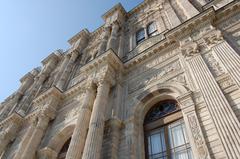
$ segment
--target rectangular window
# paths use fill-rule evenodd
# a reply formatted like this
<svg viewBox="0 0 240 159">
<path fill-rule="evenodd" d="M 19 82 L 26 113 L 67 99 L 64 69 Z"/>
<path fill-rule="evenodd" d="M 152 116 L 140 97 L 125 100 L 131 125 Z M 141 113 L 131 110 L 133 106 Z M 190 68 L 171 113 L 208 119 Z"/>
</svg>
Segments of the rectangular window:
<svg viewBox="0 0 240 159">
<path fill-rule="evenodd" d="M 186 129 L 183 121 L 182 119 L 167 125 L 158 129 L 150 131 L 147 136 L 148 150 L 148 159 L 193 159 L 192 153 L 188 138 L 186 134 Z"/>
</svg>

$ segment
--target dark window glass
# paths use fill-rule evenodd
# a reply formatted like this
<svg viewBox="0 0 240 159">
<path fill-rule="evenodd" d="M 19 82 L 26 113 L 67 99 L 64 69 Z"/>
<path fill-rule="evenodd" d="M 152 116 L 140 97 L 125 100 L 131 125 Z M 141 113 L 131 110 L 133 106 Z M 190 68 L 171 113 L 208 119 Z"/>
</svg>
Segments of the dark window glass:
<svg viewBox="0 0 240 159">
<path fill-rule="evenodd" d="M 149 37 L 156 35 L 157 35 L 158 32 L 157 31 L 156 23 L 154 22 L 150 23 L 147 27 L 147 32 Z"/>
<path fill-rule="evenodd" d="M 148 123 L 156 120 L 165 116 L 170 113 L 174 112 L 174 111 L 178 110 L 178 107 L 176 102 L 172 100 L 168 100 L 161 102 L 157 104 L 151 109 L 150 110 L 147 114 L 145 119 L 145 123 Z"/>
<path fill-rule="evenodd" d="M 139 44 L 145 40 L 145 33 L 144 29 L 140 29 L 136 34 L 136 40 L 137 46 Z"/>
</svg>

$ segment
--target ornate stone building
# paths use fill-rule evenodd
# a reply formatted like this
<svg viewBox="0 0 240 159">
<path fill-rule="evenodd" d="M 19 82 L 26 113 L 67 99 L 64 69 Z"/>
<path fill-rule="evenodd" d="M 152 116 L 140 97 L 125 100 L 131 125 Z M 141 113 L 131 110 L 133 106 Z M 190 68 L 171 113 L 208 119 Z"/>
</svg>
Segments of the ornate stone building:
<svg viewBox="0 0 240 159">
<path fill-rule="evenodd" d="M 128 12 L 119 3 L 102 16 L 106 23 L 93 32 L 84 29 L 69 40 L 71 47 L 65 51 L 58 50 L 52 53 L 42 61 L 43 67 L 34 69 L 21 78 L 21 86 L 16 92 L 0 104 L 0 159 L 132 159 L 240 159 L 240 33 L 240 1 L 236 0 L 146 0 Z"/>
</svg>

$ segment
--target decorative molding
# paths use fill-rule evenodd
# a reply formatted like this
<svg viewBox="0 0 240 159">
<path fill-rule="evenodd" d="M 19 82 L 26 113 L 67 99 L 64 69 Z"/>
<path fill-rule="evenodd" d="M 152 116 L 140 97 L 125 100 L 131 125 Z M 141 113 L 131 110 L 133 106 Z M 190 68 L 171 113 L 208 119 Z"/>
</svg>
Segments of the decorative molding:
<svg viewBox="0 0 240 159">
<path fill-rule="evenodd" d="M 199 157 L 199 159 L 205 159 L 210 158 L 207 151 L 207 147 L 206 147 L 202 133 L 198 122 L 196 114 L 191 114 L 187 115 L 187 116 L 190 128 L 192 132 L 192 134 L 195 144 L 196 145 Z"/>
<path fill-rule="evenodd" d="M 6 127 L 5 126 L 10 124 L 11 123 L 16 123 L 17 125 L 21 125 L 21 124 L 24 120 L 24 118 L 18 114 L 17 113 L 13 113 L 12 115 L 8 117 L 4 120 L 0 122 L 0 128 Z"/>
</svg>

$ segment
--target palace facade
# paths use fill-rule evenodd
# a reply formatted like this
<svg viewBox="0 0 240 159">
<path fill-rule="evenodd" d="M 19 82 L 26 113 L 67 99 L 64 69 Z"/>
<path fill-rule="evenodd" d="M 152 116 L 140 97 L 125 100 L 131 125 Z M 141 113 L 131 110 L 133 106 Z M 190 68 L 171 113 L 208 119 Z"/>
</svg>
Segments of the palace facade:
<svg viewBox="0 0 240 159">
<path fill-rule="evenodd" d="M 120 3 L 113 7 L 102 16 L 105 23 L 93 32 L 83 29 L 69 40 L 71 47 L 65 51 L 57 50 L 52 53 L 42 61 L 42 67 L 35 68 L 20 79 L 22 85 L 0 105 L 0 159 L 7 159 L 166 159 L 240 159 L 240 0 L 146 0 L 127 13 Z"/>
</svg>

